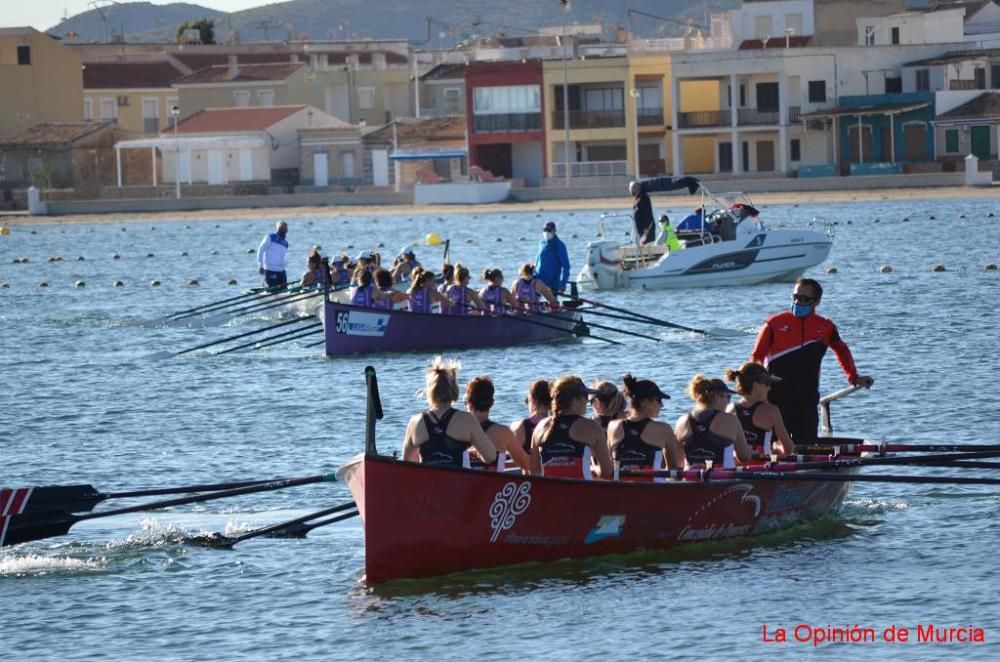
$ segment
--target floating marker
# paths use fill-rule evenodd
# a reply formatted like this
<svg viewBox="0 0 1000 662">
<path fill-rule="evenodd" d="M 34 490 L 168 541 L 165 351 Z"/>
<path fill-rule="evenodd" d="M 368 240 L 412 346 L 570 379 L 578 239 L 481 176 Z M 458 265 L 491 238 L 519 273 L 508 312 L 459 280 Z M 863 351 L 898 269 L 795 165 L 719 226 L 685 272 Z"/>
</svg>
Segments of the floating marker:
<svg viewBox="0 0 1000 662">
<path fill-rule="evenodd" d="M 988 218 L 992 218 L 994 217 L 994 213 L 993 212 L 990 212 L 986 214 Z"/>
<path fill-rule="evenodd" d="M 522 236 L 520 238 L 519 236 L 519 241 L 526 241 L 526 237 Z"/>
<path fill-rule="evenodd" d="M 186 251 L 182 251 L 179 256 L 186 257 L 188 256 L 188 252 Z"/>
<path fill-rule="evenodd" d="M 571 238 L 574 239 L 578 238 L 578 235 L 575 233 L 571 235 Z"/>
<path fill-rule="evenodd" d="M 83 256 L 78 256 L 77 261 L 85 261 L 85 257 Z"/>
<path fill-rule="evenodd" d="M 217 250 L 213 250 L 211 253 L 211 255 L 215 256 L 219 255 L 219 251 Z"/>
<path fill-rule="evenodd" d="M 891 273 L 892 271 L 892 267 L 888 265 L 884 265 L 879 268 L 880 273 Z"/>
<path fill-rule="evenodd" d="M 191 226 L 186 224 L 185 229 L 191 229 Z"/>
<path fill-rule="evenodd" d="M 570 212 L 569 211 L 568 216 L 574 216 L 575 214 L 574 212 Z M 794 205 L 797 206 L 799 205 Z"/>
<path fill-rule="evenodd" d="M 967 216 L 963 213 L 964 214 L 960 214 L 958 218 L 961 219 L 965 219 L 966 217 Z"/>
<path fill-rule="evenodd" d="M 187 281 L 188 286 L 197 286 L 199 285 L 199 281 L 195 278 L 192 278 Z"/>
<path fill-rule="evenodd" d="M 379 248 L 383 248 L 385 247 L 385 243 L 383 242 L 379 242 L 377 246 Z"/>
<path fill-rule="evenodd" d="M 14 258 L 12 262 L 12 264 L 20 264 L 21 262 L 20 258 Z"/>
<path fill-rule="evenodd" d="M 221 228 L 220 227 L 220 225 L 216 224 L 215 227 L 217 229 Z"/>
<path fill-rule="evenodd" d="M 116 287 L 120 287 L 124 286 L 124 285 L 123 281 L 119 280 L 117 280 L 113 282 L 113 286 Z"/>
<path fill-rule="evenodd" d="M 993 263 L 987 263 L 985 266 L 985 270 L 988 271 L 996 271 L 999 269 L 998 268 L 997 264 Z"/>
<path fill-rule="evenodd" d="M 474 242 L 474 240 L 470 238 L 471 239 L 467 239 L 466 242 L 468 244 L 473 244 Z"/>
<path fill-rule="evenodd" d="M 941 264 L 935 264 L 932 268 L 933 273 L 934 272 L 945 272 L 946 268 Z"/>
<path fill-rule="evenodd" d="M 48 283 L 43 281 L 39 283 L 39 287 L 48 287 Z"/>
<path fill-rule="evenodd" d="M 157 280 L 153 280 L 150 282 L 150 286 L 153 287 L 159 287 L 161 283 Z"/>
<path fill-rule="evenodd" d="M 85 287 L 85 282 L 81 280 L 79 280 L 75 282 L 75 287 L 77 288 L 81 288 Z"/>
<path fill-rule="evenodd" d="M 156 256 L 152 253 L 147 253 L 146 256 L 146 258 L 152 258 Z"/>
<path fill-rule="evenodd" d="M 124 227 L 122 227 L 121 230 L 123 232 L 127 231 L 128 230 Z"/>
<path fill-rule="evenodd" d="M 116 253 L 112 255 L 112 259 L 114 260 L 118 260 L 120 259 L 120 255 Z"/>
<path fill-rule="evenodd" d="M 909 222 L 909 217 L 904 217 L 902 220 L 902 222 Z"/>
<path fill-rule="evenodd" d="M 9 289 L 9 284 L 5 282 L 0 282 L 0 289 Z"/>
<path fill-rule="evenodd" d="M 238 284 L 237 280 L 235 279 L 229 279 L 226 283 L 226 285 L 230 286 L 234 286 Z"/>
<path fill-rule="evenodd" d="M 936 217 L 934 215 L 930 215 L 929 218 L 929 220 L 936 220 Z"/>
<path fill-rule="evenodd" d="M 58 261 L 56 257 L 51 257 L 47 259 L 49 263 L 53 263 Z"/>
<path fill-rule="evenodd" d="M 502 237 L 497 237 L 496 240 L 498 243 L 503 241 Z"/>
<path fill-rule="evenodd" d="M 252 254 L 256 252 L 254 249 L 250 248 L 249 247 L 246 251 L 246 254 Z"/>
<path fill-rule="evenodd" d="M 832 267 L 827 268 L 826 273 L 829 274 L 834 274 L 838 273 L 838 269 L 836 267 L 830 266 Z"/>
</svg>

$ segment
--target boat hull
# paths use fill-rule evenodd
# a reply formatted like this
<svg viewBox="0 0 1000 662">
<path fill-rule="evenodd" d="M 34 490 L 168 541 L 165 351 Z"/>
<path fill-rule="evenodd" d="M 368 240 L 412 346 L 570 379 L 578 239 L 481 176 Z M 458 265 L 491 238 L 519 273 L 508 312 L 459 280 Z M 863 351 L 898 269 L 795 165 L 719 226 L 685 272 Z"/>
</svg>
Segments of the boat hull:
<svg viewBox="0 0 1000 662">
<path fill-rule="evenodd" d="M 767 282 L 792 282 L 809 269 L 826 260 L 832 247 L 832 238 L 818 232 L 795 230 L 777 230 L 763 232 L 736 240 L 686 248 L 643 266 L 624 268 L 621 258 L 622 248 L 611 242 L 598 242 L 589 244 L 587 263 L 577 279 L 586 286 L 595 289 L 635 288 L 658 289 L 719 286 L 750 285 Z"/>
<path fill-rule="evenodd" d="M 754 482 L 736 480 L 652 483 L 568 480 L 425 466 L 372 455 L 355 458 L 338 473 L 348 484 L 361 513 L 365 534 L 365 580 L 372 584 L 400 578 L 428 577 L 479 568 L 669 548 L 688 543 L 756 535 L 830 514 L 841 506 L 850 483 L 778 481 Z"/>
<path fill-rule="evenodd" d="M 580 314 L 572 311 L 560 311 L 535 315 L 515 315 L 495 316 L 427 314 L 396 310 L 389 311 L 355 307 L 331 301 L 324 304 L 323 315 L 326 354 L 332 356 L 378 352 L 421 351 L 511 346 L 574 339 L 574 331 L 582 333 Z"/>
</svg>

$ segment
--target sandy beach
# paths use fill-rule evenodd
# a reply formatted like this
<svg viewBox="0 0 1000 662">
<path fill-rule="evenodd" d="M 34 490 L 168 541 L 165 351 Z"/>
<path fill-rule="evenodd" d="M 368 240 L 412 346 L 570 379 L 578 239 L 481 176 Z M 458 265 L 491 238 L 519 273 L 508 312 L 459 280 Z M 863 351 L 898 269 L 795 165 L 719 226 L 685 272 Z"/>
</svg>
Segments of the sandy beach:
<svg viewBox="0 0 1000 662">
<path fill-rule="evenodd" d="M 320 206 L 228 209 L 218 210 L 99 214 L 31 217 L 26 214 L 0 214 L 0 219 L 11 226 L 35 224 L 113 222 L 144 220 L 155 220 L 159 222 L 207 219 L 232 219 L 321 216 L 334 218 L 346 216 L 379 215 L 476 214 L 533 211 L 538 212 L 580 210 L 613 211 L 626 211 L 631 209 L 631 199 L 627 194 L 619 198 L 579 198 L 575 199 L 501 203 L 484 205 L 450 205 Z M 905 188 L 831 191 L 758 193 L 750 196 L 756 205 L 763 208 L 770 204 L 800 204 L 860 201 L 899 200 L 939 200 L 999 197 L 1000 193 L 997 188 L 951 187 L 934 188 Z M 690 206 L 687 197 L 664 196 L 656 198 L 658 207 Z"/>
</svg>

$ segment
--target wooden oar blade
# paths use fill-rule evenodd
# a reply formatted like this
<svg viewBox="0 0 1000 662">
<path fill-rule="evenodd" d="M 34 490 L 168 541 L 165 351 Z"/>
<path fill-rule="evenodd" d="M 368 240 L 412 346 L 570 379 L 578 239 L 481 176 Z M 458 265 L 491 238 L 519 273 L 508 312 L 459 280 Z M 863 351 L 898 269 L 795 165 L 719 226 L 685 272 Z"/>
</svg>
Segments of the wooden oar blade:
<svg viewBox="0 0 1000 662">
<path fill-rule="evenodd" d="M 16 545 L 27 542 L 66 535 L 78 519 L 64 510 L 49 510 L 17 515 L 9 515 L 0 517 L 0 547 Z"/>
</svg>

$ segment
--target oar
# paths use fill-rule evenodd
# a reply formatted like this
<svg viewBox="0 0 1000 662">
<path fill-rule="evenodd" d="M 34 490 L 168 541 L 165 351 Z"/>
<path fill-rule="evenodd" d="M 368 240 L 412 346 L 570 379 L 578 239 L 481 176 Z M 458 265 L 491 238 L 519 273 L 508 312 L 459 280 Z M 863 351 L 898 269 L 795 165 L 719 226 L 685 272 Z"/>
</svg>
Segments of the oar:
<svg viewBox="0 0 1000 662">
<path fill-rule="evenodd" d="M 244 300 L 220 304 L 204 308 L 196 312 L 177 316 L 169 319 L 169 321 L 177 321 L 191 317 L 212 314 L 229 314 L 228 309 L 246 304 L 248 300 Z M 301 287 L 294 286 L 289 288 L 277 290 L 269 290 L 260 294 L 256 297 L 252 299 L 254 305 L 260 305 L 261 303 L 272 302 L 282 298 L 287 298 L 301 293 Z"/>
<path fill-rule="evenodd" d="M 166 316 L 166 319 L 172 319 L 187 316 L 192 313 L 196 314 L 200 311 L 233 302 L 255 297 L 268 295 L 272 292 L 266 288 L 255 288 L 240 295 L 188 309 L 172 313 Z"/>
<path fill-rule="evenodd" d="M 637 337 L 650 340 L 657 342 L 661 342 L 661 339 L 656 337 L 644 334 L 615 327 L 603 325 L 589 321 L 585 321 L 586 324 L 591 327 Z"/>
<path fill-rule="evenodd" d="M 289 341 L 312 334 L 317 332 L 317 327 L 323 327 L 323 322 L 314 322 L 304 327 L 295 329 L 258 340 L 233 347 L 215 353 L 214 356 L 217 356 L 233 352 L 250 347 L 261 348 L 274 344 Z M 267 342 L 277 340 L 277 342 Z M 302 318 L 305 319 L 313 319 L 311 318 Z"/>
<path fill-rule="evenodd" d="M 943 466 L 952 466 L 950 463 L 961 460 L 971 460 L 1000 457 L 1000 451 L 984 451 L 980 452 L 939 454 L 917 456 L 883 457 L 879 456 L 863 458 L 863 457 L 834 459 L 826 461 L 809 461 L 793 460 L 784 462 L 773 470 L 801 471 L 834 468 L 844 468 L 868 466 L 937 466 L 936 462 Z M 735 471 L 746 471 L 742 467 Z"/>
<path fill-rule="evenodd" d="M 190 541 L 215 547 L 224 547 L 228 548 L 240 542 L 269 534 L 301 525 L 306 522 L 338 512 L 353 509 L 357 512 L 354 501 L 342 504 L 284 522 L 255 529 L 237 536 L 230 536 L 217 532 L 208 535 L 192 538 Z"/>
<path fill-rule="evenodd" d="M 352 518 L 360 514 L 358 510 L 353 510 L 340 515 L 327 518 L 316 522 L 312 522 L 295 525 L 270 533 L 268 537 L 303 538 L 311 531 L 317 528 Z"/>
<path fill-rule="evenodd" d="M 941 476 L 868 475 L 864 474 L 820 473 L 805 473 L 759 470 L 747 471 L 739 471 L 714 469 L 709 471 L 681 470 L 641 471 L 622 471 L 619 475 L 641 477 L 661 477 L 709 482 L 714 481 L 741 481 L 745 480 L 776 481 L 839 482 L 873 482 L 896 483 L 992 485 L 1000 485 L 1000 478 L 949 477 Z"/>
<path fill-rule="evenodd" d="M 575 328 L 569 329 L 557 325 L 547 324 L 541 321 L 534 319 L 526 319 L 527 316 L 505 313 L 503 317 L 522 322 L 523 323 L 530 324 L 555 330 L 577 337 L 589 337 L 609 344 L 618 345 L 623 345 L 620 342 L 591 334 L 578 333 Z"/>
<path fill-rule="evenodd" d="M 312 320 L 314 318 L 308 317 L 301 317 L 272 325 L 219 340 L 206 343 L 177 352 L 174 356 L 178 356 L 217 345 L 227 343 L 231 341 L 258 334 L 267 332 L 277 328 Z"/>
<path fill-rule="evenodd" d="M 233 316 L 254 312 L 258 312 L 284 306 L 289 304 L 323 296 L 327 293 L 323 290 L 315 291 L 298 292 L 282 298 L 277 298 L 270 301 L 259 303 L 230 310 L 226 310 L 225 314 Z"/>
<path fill-rule="evenodd" d="M 306 337 L 324 333 L 322 328 L 314 328 L 300 332 L 296 335 L 285 338 L 257 344 L 253 349 L 254 351 L 276 345 L 301 339 Z M 322 322 L 318 326 L 323 327 Z M 325 334 L 324 335 L 324 343 L 325 341 Z M 313 346 L 311 344 L 306 346 Z"/>
<path fill-rule="evenodd" d="M 864 442 L 860 443 L 851 443 L 815 444 L 796 446 L 797 451 L 808 454 L 824 454 L 836 452 L 843 453 L 859 453 L 866 452 L 875 453 L 926 452 L 937 453 L 962 452 L 1000 451 L 1000 444 L 987 445 L 979 444 L 894 444 L 884 443 L 876 444 Z"/>
<path fill-rule="evenodd" d="M 605 308 L 612 311 L 630 315 L 637 321 L 644 321 L 648 323 L 686 331 L 704 335 L 711 335 L 710 331 L 685 326 L 650 316 L 626 309 L 617 307 L 591 300 L 560 293 L 562 297 L 571 298 L 593 306 Z"/>
<path fill-rule="evenodd" d="M 63 509 L 55 509 L 2 517 L 0 521 L 0 547 L 35 540 L 64 535 L 68 532 L 73 525 L 81 521 L 118 515 L 152 510 L 249 494 L 320 482 L 336 482 L 336 477 L 334 473 L 285 479 L 212 493 L 159 501 L 128 507 L 80 515 L 72 514 Z"/>
<path fill-rule="evenodd" d="M 14 514 L 59 508 L 72 512 L 90 511 L 100 502 L 110 499 L 126 498 L 219 491 L 271 482 L 278 479 L 259 479 L 207 484 L 201 484 L 163 488 L 141 489 L 126 491 L 103 493 L 90 484 L 12 488 L 0 488 L 0 514 Z M 6 508 L 5 504 L 13 504 L 17 502 L 19 492 L 23 497 L 20 508 Z"/>
</svg>

